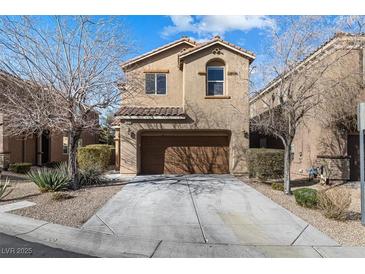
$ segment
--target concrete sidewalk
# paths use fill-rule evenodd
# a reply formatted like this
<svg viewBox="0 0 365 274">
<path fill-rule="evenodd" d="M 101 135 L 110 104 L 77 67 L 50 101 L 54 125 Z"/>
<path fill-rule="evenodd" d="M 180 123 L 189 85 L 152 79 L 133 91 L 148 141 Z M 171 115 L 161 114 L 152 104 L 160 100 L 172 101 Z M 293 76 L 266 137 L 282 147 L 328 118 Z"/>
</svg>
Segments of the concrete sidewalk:
<svg viewBox="0 0 365 274">
<path fill-rule="evenodd" d="M 220 258 L 227 257 L 232 258 L 236 257 L 243 258 L 273 258 L 277 257 L 284 258 L 301 258 L 308 257 L 312 258 L 327 257 L 332 257 L 337 258 L 344 257 L 365 258 L 365 248 L 359 247 L 313 246 L 281 246 L 259 245 L 215 244 L 193 243 L 186 243 L 167 241 L 156 241 L 130 237 L 125 237 L 63 226 L 16 215 L 7 213 L 0 213 L 0 232 L 6 234 L 14 236 L 27 241 L 43 244 L 48 246 L 86 255 L 100 257 L 159 257 L 164 258 L 171 257 L 176 258 L 180 257 L 189 258 Z"/>
</svg>

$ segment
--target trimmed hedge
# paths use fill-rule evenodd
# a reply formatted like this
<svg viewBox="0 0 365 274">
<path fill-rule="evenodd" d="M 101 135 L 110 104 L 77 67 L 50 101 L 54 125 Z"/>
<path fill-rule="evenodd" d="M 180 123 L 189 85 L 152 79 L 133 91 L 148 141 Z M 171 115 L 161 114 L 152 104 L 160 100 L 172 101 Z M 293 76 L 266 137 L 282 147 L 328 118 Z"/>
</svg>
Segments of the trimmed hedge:
<svg viewBox="0 0 365 274">
<path fill-rule="evenodd" d="M 260 180 L 275 179 L 279 179 L 283 178 L 284 170 L 284 150 L 278 149 L 270 149 L 262 148 L 252 149 L 252 148 L 248 150 L 248 169 L 250 177 L 259 178 Z"/>
<path fill-rule="evenodd" d="M 31 168 L 32 164 L 30 163 L 14 163 L 9 165 L 9 170 L 15 173 L 25 174 L 29 172 Z"/>
<path fill-rule="evenodd" d="M 96 144 L 94 145 L 90 145 L 83 147 L 79 148 L 78 151 L 77 158 L 80 169 L 84 170 L 97 169 L 103 171 L 107 169 L 108 168 L 111 156 L 112 150 L 111 151 L 112 146 L 103 144 Z"/>
<path fill-rule="evenodd" d="M 318 195 L 317 190 L 309 188 L 302 188 L 294 191 L 294 196 L 297 203 L 298 204 L 301 206 L 309 208 L 316 208 L 318 203 Z"/>
</svg>

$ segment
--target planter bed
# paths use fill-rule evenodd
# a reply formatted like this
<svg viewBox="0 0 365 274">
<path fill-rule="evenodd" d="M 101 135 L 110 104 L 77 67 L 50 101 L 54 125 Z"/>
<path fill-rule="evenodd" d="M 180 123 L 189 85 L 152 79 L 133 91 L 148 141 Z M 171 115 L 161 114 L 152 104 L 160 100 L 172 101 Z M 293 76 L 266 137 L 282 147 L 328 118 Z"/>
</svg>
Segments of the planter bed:
<svg viewBox="0 0 365 274">
<path fill-rule="evenodd" d="M 75 191 L 66 191 L 65 193 L 72 196 L 68 199 L 60 200 L 52 200 L 52 193 L 41 193 L 33 183 L 28 181 L 12 181 L 11 184 L 13 191 L 2 201 L 0 201 L 0 206 L 5 204 L 17 202 L 24 200 L 36 203 L 37 205 L 9 212 L 11 213 L 16 214 L 67 226 L 79 227 L 85 222 L 103 205 L 116 193 L 122 189 L 122 183 L 115 183 L 106 185 L 85 187 Z"/>
<path fill-rule="evenodd" d="M 275 202 L 279 204 L 315 227 L 328 235 L 341 244 L 349 246 L 365 246 L 365 226 L 362 226 L 359 218 L 360 210 L 360 189 L 356 187 L 350 187 L 345 185 L 337 187 L 345 189 L 351 193 L 352 203 L 349 210 L 357 217 L 352 220 L 348 220 L 344 222 L 325 218 L 318 209 L 310 209 L 302 207 L 296 204 L 295 200 L 293 195 L 289 196 L 280 191 L 276 191 L 272 189 L 270 184 L 261 183 L 246 179 L 241 179 L 245 182 Z M 323 186 L 317 184 L 309 187 L 317 189 L 323 189 Z"/>
</svg>

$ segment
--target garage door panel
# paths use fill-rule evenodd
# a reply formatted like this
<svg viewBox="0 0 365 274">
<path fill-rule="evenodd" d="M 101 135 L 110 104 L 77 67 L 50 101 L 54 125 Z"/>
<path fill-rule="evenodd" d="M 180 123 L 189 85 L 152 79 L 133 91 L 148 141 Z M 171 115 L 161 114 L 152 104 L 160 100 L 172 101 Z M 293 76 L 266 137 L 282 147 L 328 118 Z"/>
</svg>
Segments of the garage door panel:
<svg viewBox="0 0 365 274">
<path fill-rule="evenodd" d="M 229 140 L 228 136 L 142 136 L 141 141 L 141 173 L 146 174 L 174 174 L 215 173 L 229 173 Z"/>
</svg>

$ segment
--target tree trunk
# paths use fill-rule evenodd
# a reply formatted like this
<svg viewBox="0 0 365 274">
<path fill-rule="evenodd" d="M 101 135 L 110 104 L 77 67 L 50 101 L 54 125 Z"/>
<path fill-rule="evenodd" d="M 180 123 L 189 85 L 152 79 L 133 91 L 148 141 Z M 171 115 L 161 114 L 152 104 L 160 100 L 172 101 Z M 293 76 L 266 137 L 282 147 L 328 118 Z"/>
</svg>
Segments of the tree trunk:
<svg viewBox="0 0 365 274">
<path fill-rule="evenodd" d="M 69 135 L 69 145 L 68 162 L 68 166 L 69 172 L 71 179 L 71 186 L 73 190 L 79 189 L 78 165 L 77 167 L 77 153 L 78 145 L 80 137 L 80 132 L 78 131 L 72 131 Z"/>
<path fill-rule="evenodd" d="M 291 158 L 290 160 L 291 154 L 291 145 L 285 145 L 284 156 L 284 190 L 285 194 L 289 195 L 291 194 L 291 190 L 290 181 L 291 180 L 290 175 L 290 170 Z"/>
</svg>

